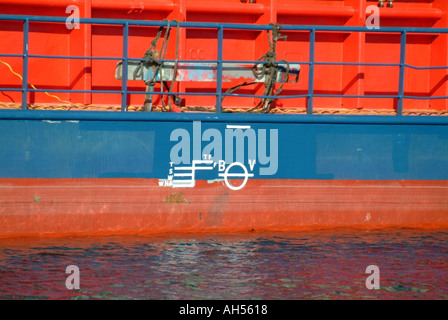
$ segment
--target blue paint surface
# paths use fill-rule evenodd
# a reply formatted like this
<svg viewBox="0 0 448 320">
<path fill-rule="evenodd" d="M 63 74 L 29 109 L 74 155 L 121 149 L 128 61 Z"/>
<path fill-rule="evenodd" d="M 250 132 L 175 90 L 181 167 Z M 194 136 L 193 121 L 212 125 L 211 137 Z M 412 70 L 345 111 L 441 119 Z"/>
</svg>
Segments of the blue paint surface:
<svg viewBox="0 0 448 320">
<path fill-rule="evenodd" d="M 214 114 L 188 115 L 178 114 L 160 115 L 114 113 L 110 115 L 104 115 L 97 112 L 10 112 L 0 112 L 0 178 L 88 178 L 133 177 L 166 179 L 170 168 L 170 152 L 178 141 L 170 141 L 170 134 L 177 129 L 185 129 L 191 137 L 190 150 L 193 155 L 193 121 L 201 121 L 201 134 L 208 129 L 217 129 L 224 138 L 227 125 L 247 125 L 256 132 L 278 130 L 278 168 L 273 175 L 259 176 L 260 163 L 255 164 L 254 178 L 273 179 L 347 179 L 370 180 L 448 180 L 448 119 L 434 120 L 421 118 L 414 121 L 408 117 L 372 117 L 345 118 L 305 116 L 301 117 L 275 116 L 220 115 Z M 216 170 L 198 172 L 197 179 L 216 179 Z M 247 156 L 248 145 L 245 139 L 244 149 L 246 153 L 244 164 L 249 167 Z M 201 141 L 201 151 L 211 141 Z"/>
</svg>

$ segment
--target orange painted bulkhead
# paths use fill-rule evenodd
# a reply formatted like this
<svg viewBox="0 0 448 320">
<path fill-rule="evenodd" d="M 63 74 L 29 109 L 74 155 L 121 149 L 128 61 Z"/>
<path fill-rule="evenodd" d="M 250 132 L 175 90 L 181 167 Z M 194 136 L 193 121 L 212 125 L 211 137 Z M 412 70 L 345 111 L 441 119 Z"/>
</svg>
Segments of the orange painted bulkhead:
<svg viewBox="0 0 448 320">
<path fill-rule="evenodd" d="M 226 0 L 213 2 L 200 0 L 128 0 L 124 1 L 86 0 L 58 1 L 42 0 L 5 0 L 0 3 L 0 13 L 7 14 L 69 17 L 65 7 L 72 5 L 79 6 L 81 18 L 103 18 L 169 21 L 238 23 L 255 24 L 364 26 L 370 13 L 365 10 L 370 5 L 377 5 L 379 1 L 353 0 L 309 0 L 305 1 L 285 0 Z M 68 30 L 63 23 L 57 24 L 30 22 L 29 54 L 89 57 L 117 57 L 111 60 L 29 58 L 29 83 L 39 88 L 77 90 L 121 90 L 121 81 L 114 79 L 115 66 L 122 55 L 122 28 L 118 26 L 81 24 L 79 29 Z M 400 63 L 400 34 L 352 32 L 321 32 L 316 33 L 315 62 Z M 336 65 L 315 65 L 314 93 L 319 94 L 358 95 L 393 95 L 397 93 L 399 74 L 397 66 Z M 407 0 L 395 0 L 392 7 L 380 8 L 380 27 L 448 27 L 448 3 L 444 0 L 425 1 Z M 405 63 L 419 67 L 448 65 L 448 43 L 446 34 L 426 34 L 420 35 L 408 33 Z M 223 60 L 258 60 L 269 48 L 266 32 L 226 30 L 224 34 Z M 179 31 L 179 60 L 217 60 L 217 31 L 189 28 Z M 445 69 L 421 70 L 406 68 L 404 95 L 430 97 L 447 95 L 447 77 Z M 394 110 L 397 106 L 397 98 L 382 98 L 315 97 L 314 108 L 377 109 Z M 309 31 L 283 31 L 288 40 L 277 41 L 277 59 L 293 62 L 309 62 Z M 22 54 L 22 22 L 0 22 L 0 54 Z M 129 27 L 129 57 L 141 58 L 156 35 L 158 27 Z M 121 94 L 58 92 L 60 99 L 87 105 L 121 105 Z M 448 110 L 447 101 L 443 99 L 404 99 L 404 110 Z M 286 84 L 281 93 L 287 95 L 302 95 L 308 92 L 308 64 L 302 64 L 299 82 Z M 215 83 L 177 83 L 173 91 L 184 92 L 215 92 Z M 21 88 L 21 80 L 0 63 L 0 88 Z M 223 106 L 248 108 L 255 106 L 259 99 L 248 97 L 228 97 L 223 102 Z M 185 105 L 210 107 L 216 104 L 215 96 L 184 96 Z M 300 110 L 306 110 L 306 98 L 277 99 L 275 106 Z M 59 104 L 55 99 L 40 92 L 29 92 L 30 104 Z M 21 104 L 21 92 L 1 92 L 0 102 Z M 166 59 L 175 59 L 176 29 L 169 39 Z M 19 74 L 22 69 L 22 57 L 2 57 Z M 263 94 L 263 84 L 242 87 L 238 93 Z M 128 105 L 139 106 L 144 102 L 141 93 L 128 96 Z M 130 81 L 128 90 L 145 91 L 144 82 Z M 224 83 L 224 91 L 239 83 Z M 156 98 L 155 104 L 160 106 L 160 98 Z"/>
</svg>

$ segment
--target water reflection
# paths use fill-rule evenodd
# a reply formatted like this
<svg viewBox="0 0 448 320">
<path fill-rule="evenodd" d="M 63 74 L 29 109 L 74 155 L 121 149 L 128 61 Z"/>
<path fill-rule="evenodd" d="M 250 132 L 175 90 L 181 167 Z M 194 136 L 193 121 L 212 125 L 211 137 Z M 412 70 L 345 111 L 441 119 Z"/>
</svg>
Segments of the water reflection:
<svg viewBox="0 0 448 320">
<path fill-rule="evenodd" d="M 317 231 L 278 233 L 199 234 L 137 236 L 46 238 L 20 238 L 0 240 L 0 299 L 6 299 L 448 299 L 448 230 L 418 230 L 410 229 L 370 230 L 338 229 Z M 77 265 L 80 270 L 80 290 L 68 290 L 65 286 L 66 277 L 65 268 L 69 265 Z M 380 270 L 380 290 L 368 290 L 365 285 L 366 277 L 365 269 L 369 265 L 377 265 Z"/>
</svg>

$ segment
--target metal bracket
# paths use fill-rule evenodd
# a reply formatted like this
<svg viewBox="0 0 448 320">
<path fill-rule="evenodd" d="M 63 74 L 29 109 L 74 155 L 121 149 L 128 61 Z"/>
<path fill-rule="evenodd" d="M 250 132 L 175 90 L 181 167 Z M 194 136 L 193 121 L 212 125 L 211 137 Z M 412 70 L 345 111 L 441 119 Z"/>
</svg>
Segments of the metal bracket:
<svg viewBox="0 0 448 320">
<path fill-rule="evenodd" d="M 158 68 L 154 68 L 149 65 L 140 65 L 140 61 L 129 61 L 127 70 L 128 80 L 139 80 L 144 81 L 147 85 L 146 91 L 148 92 L 145 102 L 144 110 L 151 111 L 154 88 L 153 82 L 162 82 L 176 81 L 191 82 L 195 81 L 200 82 L 217 82 L 217 63 L 178 63 L 177 68 L 177 75 L 174 77 L 175 62 L 165 62 Z M 253 69 L 254 64 L 228 63 L 222 63 L 222 82 L 253 82 L 262 83 L 266 81 L 267 75 L 264 74 L 257 78 L 254 74 Z M 289 64 L 289 71 L 287 63 L 278 63 L 278 69 L 276 82 L 297 83 L 300 71 L 300 64 Z M 121 81 L 123 69 L 122 62 L 118 62 L 115 71 L 115 78 Z M 134 72 L 140 66 L 141 68 L 140 72 Z M 261 68 L 262 64 L 260 63 L 256 65 Z M 287 70 L 288 71 L 287 78 L 285 79 Z"/>
<path fill-rule="evenodd" d="M 217 81 L 217 63 L 179 63 L 177 69 L 177 75 L 174 81 L 188 81 L 211 82 Z M 252 70 L 253 65 L 234 63 L 223 63 L 222 70 L 222 81 L 225 82 L 245 81 L 250 82 L 265 82 L 265 76 L 258 78 L 255 77 Z M 153 67 L 142 65 L 143 72 L 139 73 L 140 75 L 134 76 L 134 72 L 141 62 L 128 61 L 128 80 L 140 80 L 147 81 L 153 79 Z M 154 79 L 156 81 L 172 81 L 173 78 L 174 62 L 164 62 L 158 71 Z M 288 78 L 285 82 L 292 83 L 297 83 L 300 70 L 300 64 L 289 64 Z M 282 82 L 288 66 L 284 63 L 278 63 L 278 71 L 277 82 Z M 118 62 L 116 67 L 115 76 L 116 80 L 121 80 L 122 76 L 122 62 Z"/>
</svg>

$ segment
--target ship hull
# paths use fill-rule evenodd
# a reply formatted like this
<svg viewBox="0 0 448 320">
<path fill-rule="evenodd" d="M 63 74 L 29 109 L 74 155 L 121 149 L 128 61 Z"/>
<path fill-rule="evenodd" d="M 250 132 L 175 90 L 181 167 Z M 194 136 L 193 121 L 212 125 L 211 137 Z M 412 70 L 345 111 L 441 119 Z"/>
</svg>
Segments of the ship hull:
<svg viewBox="0 0 448 320">
<path fill-rule="evenodd" d="M 1 161 L 0 198 L 0 236 L 108 234 L 136 234 L 174 232 L 216 232 L 266 230 L 299 230 L 340 227 L 381 228 L 390 227 L 448 227 L 448 117 L 307 116 L 207 114 L 141 114 L 96 112 L 2 111 Z"/>
<path fill-rule="evenodd" d="M 448 181 L 365 181 L 343 180 L 255 180 L 238 192 L 231 191 L 221 182 L 199 182 L 195 188 L 180 188 L 174 191 L 159 187 L 159 181 L 154 179 L 119 178 L 101 179 L 0 179 L 1 198 L 0 222 L 0 233 L 2 237 L 15 236 L 147 234 L 156 233 L 189 232 L 281 231 L 295 231 L 336 227 L 375 228 L 398 227 L 429 228 L 441 228 L 448 227 L 447 201 L 448 197 Z"/>
</svg>

